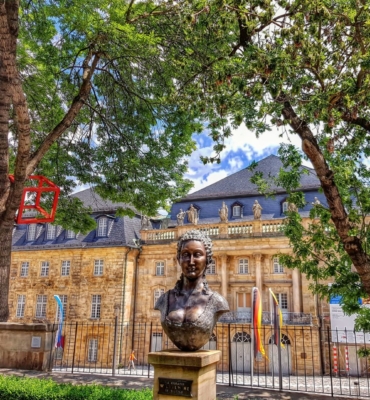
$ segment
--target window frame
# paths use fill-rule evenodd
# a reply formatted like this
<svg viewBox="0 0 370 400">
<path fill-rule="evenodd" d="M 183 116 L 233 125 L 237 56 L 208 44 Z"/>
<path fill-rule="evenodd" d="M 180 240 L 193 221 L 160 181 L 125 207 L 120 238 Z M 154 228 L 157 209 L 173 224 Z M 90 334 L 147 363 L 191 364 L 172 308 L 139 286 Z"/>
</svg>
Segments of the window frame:
<svg viewBox="0 0 370 400">
<path fill-rule="evenodd" d="M 93 294 L 91 298 L 91 311 L 90 318 L 93 319 L 100 319 L 101 315 L 101 297 L 103 297 L 99 294 Z"/>
<path fill-rule="evenodd" d="M 50 268 L 50 262 L 48 261 L 41 261 L 41 264 L 40 277 L 47 277 L 49 276 Z"/>
<path fill-rule="evenodd" d="M 47 298 L 48 296 L 43 294 L 39 294 L 36 298 L 36 306 L 35 317 L 38 318 L 46 318 L 47 312 Z"/>
<path fill-rule="evenodd" d="M 29 224 L 27 228 L 27 241 L 32 241 L 36 240 L 37 226 L 37 224 L 33 223 L 35 224 Z"/>
<path fill-rule="evenodd" d="M 100 217 L 98 220 L 97 232 L 97 236 L 100 237 L 106 237 L 108 232 L 108 218 L 106 217 Z"/>
<path fill-rule="evenodd" d="M 54 240 L 56 237 L 57 227 L 56 225 L 48 224 L 47 223 L 46 234 L 46 240 Z"/>
<path fill-rule="evenodd" d="M 66 236 L 65 234 L 66 239 L 75 239 L 76 237 L 76 233 L 72 230 L 68 229 L 67 231 L 66 229 Z"/>
<path fill-rule="evenodd" d="M 285 311 L 285 312 L 289 312 L 289 304 L 288 300 L 289 300 L 287 292 L 280 292 L 275 294 L 279 304 L 279 306 L 282 312 Z M 283 307 L 283 302 L 286 307 Z M 284 295 L 284 299 L 283 297 Z"/>
<path fill-rule="evenodd" d="M 64 294 L 59 294 L 59 297 L 62 303 L 63 307 L 63 320 L 65 320 L 66 316 L 66 312 L 68 300 L 68 295 Z M 57 314 L 56 321 L 59 321 L 60 319 L 60 310 L 58 306 L 57 309 Z"/>
<path fill-rule="evenodd" d="M 284 266 L 281 264 L 280 263 L 277 257 L 274 257 L 273 260 L 273 274 L 283 274 L 285 273 Z"/>
<path fill-rule="evenodd" d="M 154 289 L 153 296 L 154 303 L 153 306 L 154 307 L 156 303 L 161 296 L 163 293 L 164 295 L 165 290 L 162 288 L 156 288 L 158 289 Z"/>
<path fill-rule="evenodd" d="M 70 270 L 71 264 L 70 260 L 62 260 L 61 267 L 61 276 L 69 276 L 70 274 Z M 66 263 L 68 263 L 67 265 L 63 265 Z"/>
<path fill-rule="evenodd" d="M 165 262 L 163 261 L 156 261 L 155 264 L 155 275 L 158 276 L 164 276 L 165 274 Z"/>
<path fill-rule="evenodd" d="M 241 217 L 241 206 L 237 204 L 233 205 L 232 209 L 232 213 L 233 217 Z M 239 213 L 236 213 L 235 210 L 238 209 L 239 211 Z"/>
<path fill-rule="evenodd" d="M 216 261 L 213 257 L 212 260 L 210 264 L 208 265 L 207 272 L 208 275 L 216 275 Z"/>
<path fill-rule="evenodd" d="M 245 275 L 249 274 L 249 259 L 247 258 L 242 258 L 238 259 L 238 274 L 241 275 Z M 245 262 L 246 260 L 246 264 Z"/>
<path fill-rule="evenodd" d="M 102 259 L 95 259 L 94 262 L 94 268 L 93 275 L 96 276 L 103 276 L 104 270 L 104 260 Z"/>
<path fill-rule="evenodd" d="M 16 317 L 19 318 L 23 318 L 25 313 L 26 295 L 22 294 L 17 296 L 17 304 Z M 19 301 L 22 299 L 24 301 Z"/>
<path fill-rule="evenodd" d="M 91 338 L 89 339 L 88 350 L 87 361 L 90 362 L 94 362 L 96 363 L 98 359 L 98 339 L 96 338 Z"/>
<path fill-rule="evenodd" d="M 29 275 L 29 270 L 30 262 L 28 261 L 22 261 L 21 264 L 20 273 L 20 277 L 28 277 Z"/>
</svg>

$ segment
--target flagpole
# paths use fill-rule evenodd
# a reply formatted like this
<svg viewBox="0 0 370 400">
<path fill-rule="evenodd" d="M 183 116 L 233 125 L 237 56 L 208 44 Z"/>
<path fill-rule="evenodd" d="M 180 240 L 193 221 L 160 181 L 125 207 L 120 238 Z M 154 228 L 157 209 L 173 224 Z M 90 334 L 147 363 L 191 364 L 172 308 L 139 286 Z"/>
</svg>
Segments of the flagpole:
<svg viewBox="0 0 370 400">
<path fill-rule="evenodd" d="M 252 303 L 251 312 L 251 325 L 252 329 L 251 342 L 251 387 L 253 387 L 254 369 L 254 363 L 255 335 L 254 328 L 255 330 L 254 321 L 254 313 L 255 293 L 255 287 L 253 287 L 252 290 L 252 298 L 251 305 Z"/>
<path fill-rule="evenodd" d="M 282 368 L 281 349 L 281 333 L 280 318 L 278 318 L 278 345 L 278 355 L 279 373 L 279 391 L 282 391 L 283 387 L 282 382 Z M 279 307 L 278 305 L 275 307 Z"/>
</svg>

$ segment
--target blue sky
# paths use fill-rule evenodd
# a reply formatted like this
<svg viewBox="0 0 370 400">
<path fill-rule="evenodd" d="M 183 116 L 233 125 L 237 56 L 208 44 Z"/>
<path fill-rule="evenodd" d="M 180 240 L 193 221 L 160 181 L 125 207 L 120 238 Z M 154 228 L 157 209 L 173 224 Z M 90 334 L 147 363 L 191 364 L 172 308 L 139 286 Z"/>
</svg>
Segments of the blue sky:
<svg viewBox="0 0 370 400">
<path fill-rule="evenodd" d="M 264 133 L 258 138 L 243 125 L 233 131 L 233 135 L 225 141 L 226 146 L 225 150 L 221 153 L 221 163 L 203 165 L 199 156 L 211 156 L 213 152 L 212 148 L 213 144 L 212 140 L 207 136 L 206 132 L 198 135 L 194 135 L 194 139 L 197 143 L 198 148 L 189 159 L 189 169 L 186 177 L 194 182 L 194 187 L 190 192 L 194 192 L 246 167 L 254 160 L 257 161 L 271 154 L 277 154 L 280 143 L 290 143 L 295 145 L 296 147 L 301 148 L 301 140 L 296 135 L 284 133 L 282 137 L 278 136 L 283 132 L 277 130 Z M 309 162 L 305 164 L 310 166 Z"/>
</svg>

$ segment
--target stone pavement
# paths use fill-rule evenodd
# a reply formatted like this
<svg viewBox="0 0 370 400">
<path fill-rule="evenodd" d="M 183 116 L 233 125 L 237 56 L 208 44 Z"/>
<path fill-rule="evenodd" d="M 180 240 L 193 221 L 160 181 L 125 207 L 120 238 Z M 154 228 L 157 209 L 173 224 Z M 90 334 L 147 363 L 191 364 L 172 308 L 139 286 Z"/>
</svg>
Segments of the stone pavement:
<svg viewBox="0 0 370 400">
<path fill-rule="evenodd" d="M 0 368 L 0 374 L 5 375 L 22 376 L 36 378 L 51 378 L 57 382 L 61 383 L 84 384 L 97 384 L 122 388 L 132 389 L 153 388 L 153 378 L 149 378 L 137 376 L 128 376 L 120 375 L 115 377 L 108 375 L 84 373 L 70 373 L 52 372 L 50 373 L 37 371 L 17 370 Z M 315 394 L 308 394 L 296 392 L 280 392 L 261 388 L 259 389 L 252 389 L 248 387 L 236 386 L 230 387 L 226 385 L 217 384 L 217 399 L 221 400 L 314 400 L 327 400 L 331 399 L 338 400 L 348 400 L 351 398 L 345 397 L 334 397 Z"/>
</svg>

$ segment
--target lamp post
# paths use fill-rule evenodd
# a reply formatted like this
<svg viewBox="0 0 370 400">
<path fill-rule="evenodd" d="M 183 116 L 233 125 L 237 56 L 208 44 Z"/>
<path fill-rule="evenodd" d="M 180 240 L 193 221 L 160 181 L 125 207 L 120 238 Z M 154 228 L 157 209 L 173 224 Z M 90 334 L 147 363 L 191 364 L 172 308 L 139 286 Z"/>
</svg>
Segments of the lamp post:
<svg viewBox="0 0 370 400">
<path fill-rule="evenodd" d="M 116 354 L 117 350 L 117 338 L 118 324 L 118 320 L 120 309 L 120 307 L 117 303 L 114 307 L 114 336 L 113 355 L 112 372 L 112 376 L 115 376 L 115 374 L 117 366 L 117 358 Z"/>
</svg>

